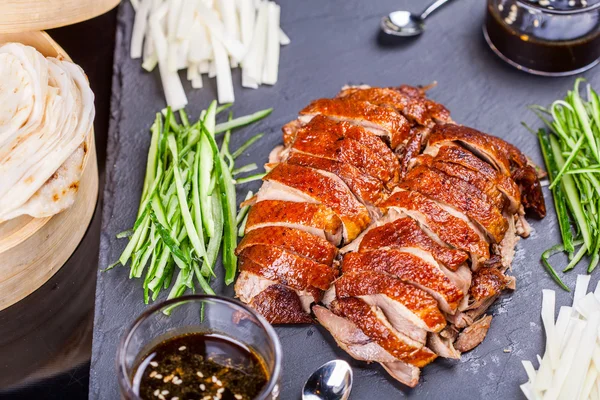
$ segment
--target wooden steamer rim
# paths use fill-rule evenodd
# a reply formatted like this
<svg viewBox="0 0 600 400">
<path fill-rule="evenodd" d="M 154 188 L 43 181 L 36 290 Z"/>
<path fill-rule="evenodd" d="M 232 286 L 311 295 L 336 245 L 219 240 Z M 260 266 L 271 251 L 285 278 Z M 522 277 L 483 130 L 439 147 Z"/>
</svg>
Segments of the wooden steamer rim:
<svg viewBox="0 0 600 400">
<path fill-rule="evenodd" d="M 20 217 L 0 224 L 0 310 L 4 309 L 24 298 L 44 284 L 58 271 L 74 252 L 87 230 L 95 209 L 98 193 L 98 173 L 93 128 L 86 138 L 86 152 L 83 163 L 84 168 L 75 202 L 70 208 L 54 216 L 45 218 Z M 0 34 L 0 44 L 8 42 L 17 42 L 34 47 L 44 55 L 54 57 L 61 56 L 67 60 L 71 60 L 67 53 L 46 33 L 38 31 L 20 33 Z"/>
<path fill-rule="evenodd" d="M 118 5 L 121 0 L 2 0 L 0 3 L 0 33 L 13 33 L 44 30 L 73 24 L 96 17 L 108 11 Z"/>
</svg>

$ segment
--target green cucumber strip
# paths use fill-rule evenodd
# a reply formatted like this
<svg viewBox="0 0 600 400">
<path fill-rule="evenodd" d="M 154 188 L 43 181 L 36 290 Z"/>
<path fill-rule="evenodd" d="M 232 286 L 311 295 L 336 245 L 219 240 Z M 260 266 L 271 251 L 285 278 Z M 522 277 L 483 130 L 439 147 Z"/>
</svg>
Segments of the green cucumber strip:
<svg viewBox="0 0 600 400">
<path fill-rule="evenodd" d="M 206 251 L 203 240 L 201 242 L 198 235 L 196 227 L 195 227 L 189 210 L 189 206 L 187 202 L 187 196 L 184 189 L 177 163 L 178 158 L 175 138 L 171 135 L 168 139 L 168 143 L 174 159 L 174 173 L 178 198 L 182 216 L 187 233 L 193 247 L 198 257 L 206 257 Z"/>
<path fill-rule="evenodd" d="M 560 183 L 560 179 L 561 179 L 563 175 L 570 166 L 584 142 L 585 138 L 583 135 L 577 142 L 574 148 L 562 167 L 554 179 L 549 187 L 551 191 L 556 185 Z"/>
<path fill-rule="evenodd" d="M 208 139 L 214 156 L 217 161 L 215 164 L 215 170 L 219 186 L 219 195 L 223 211 L 224 221 L 223 265 L 225 270 L 225 283 L 228 285 L 232 283 L 235 276 L 237 265 L 237 258 L 235 254 L 235 248 L 237 243 L 235 219 L 236 201 L 236 193 L 232 178 L 224 160 L 219 155 L 219 150 L 214 139 L 206 129 L 203 129 L 204 136 Z"/>
<path fill-rule="evenodd" d="M 150 214 L 152 221 L 156 227 L 156 229 L 165 244 L 170 250 L 173 255 L 188 264 L 190 261 L 186 256 L 186 255 L 180 248 L 176 240 L 171 236 L 167 230 L 158 220 L 152 211 Z"/>
<path fill-rule="evenodd" d="M 567 211 L 566 199 L 564 193 L 560 188 L 552 191 L 553 198 L 557 214 L 561 235 L 565 249 L 568 253 L 572 253 L 574 251 L 572 230 L 571 229 L 569 217 Z M 548 136 L 541 128 L 538 132 L 538 139 L 550 181 L 553 182 L 553 177 L 558 174 L 558 167 L 554 158 Z"/>
<path fill-rule="evenodd" d="M 217 134 L 243 126 L 250 124 L 266 117 L 272 112 L 272 108 L 262 110 L 246 116 L 236 118 L 230 121 L 222 123 L 216 125 L 214 130 L 215 134 Z"/>
<path fill-rule="evenodd" d="M 569 292 L 570 290 L 559 277 L 554 269 L 551 265 L 548 260 L 549 257 L 557 253 L 557 252 L 564 251 L 564 246 L 560 245 L 556 245 L 542 253 L 542 262 L 546 268 L 550 275 L 560 287 Z"/>
<path fill-rule="evenodd" d="M 232 103 L 229 103 L 221 105 L 216 108 L 216 113 L 217 115 L 231 107 L 234 104 Z"/>
<path fill-rule="evenodd" d="M 231 171 L 232 175 L 236 175 L 239 174 L 253 171 L 257 169 L 258 169 L 258 167 L 256 163 L 251 163 L 238 168 L 234 169 Z"/>
<path fill-rule="evenodd" d="M 120 265 L 126 265 L 134 250 L 140 240 L 143 232 L 147 230 L 150 222 L 149 216 L 146 216 L 143 222 L 139 228 L 135 230 L 135 231 L 123 252 L 122 253 L 119 259 Z"/>
<path fill-rule="evenodd" d="M 567 202 L 574 216 L 587 248 L 592 249 L 592 236 L 581 204 L 580 197 L 572 177 L 567 175 L 564 175 L 561 181 L 562 187 L 565 193 Z M 560 152 L 560 147 L 558 142 L 552 135 L 550 138 L 550 145 L 558 168 L 562 168 L 564 164 L 564 160 Z"/>
<path fill-rule="evenodd" d="M 231 156 L 235 159 L 239 157 L 242 154 L 251 146 L 257 141 L 263 137 L 264 136 L 263 132 L 258 134 L 252 137 L 238 148 Z"/>
<path fill-rule="evenodd" d="M 241 178 L 235 179 L 235 184 L 241 184 L 250 182 L 258 180 L 260 180 L 266 176 L 266 173 L 260 173 L 258 174 L 257 174 Z"/>
<path fill-rule="evenodd" d="M 250 206 L 248 205 L 244 206 L 242 206 L 236 217 L 236 225 L 239 225 L 244 219 L 246 215 L 249 212 Z M 249 200 L 253 195 L 253 191 L 248 191 L 248 192 L 244 200 L 245 201 Z"/>
<path fill-rule="evenodd" d="M 215 235 L 210 238 L 207 248 L 207 253 L 208 263 L 203 263 L 201 271 L 202 275 L 207 277 L 211 275 L 216 276 L 214 273 L 214 266 L 216 262 L 222 242 L 224 222 L 223 217 L 223 210 L 222 210 L 219 196 L 211 196 L 212 212 L 214 217 L 215 229 Z"/>
</svg>

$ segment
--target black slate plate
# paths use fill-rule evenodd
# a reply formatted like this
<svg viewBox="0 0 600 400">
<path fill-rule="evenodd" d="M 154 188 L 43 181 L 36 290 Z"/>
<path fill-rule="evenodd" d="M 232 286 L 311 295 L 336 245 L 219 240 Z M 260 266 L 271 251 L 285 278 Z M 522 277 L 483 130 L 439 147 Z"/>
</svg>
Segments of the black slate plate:
<svg viewBox="0 0 600 400">
<path fill-rule="evenodd" d="M 485 6 L 483 1 L 465 0 L 455 2 L 429 20 L 426 34 L 412 41 L 393 45 L 381 42 L 378 33 L 380 16 L 397 9 L 421 9 L 422 1 L 394 0 L 367 1 L 355 0 L 281 0 L 282 9 L 281 24 L 293 41 L 281 51 L 280 79 L 276 86 L 252 90 L 239 88 L 239 71 L 235 71 L 236 93 L 235 114 L 242 115 L 267 107 L 274 107 L 273 115 L 258 124 L 235 133 L 232 138 L 233 149 L 256 132 L 268 133 L 243 161 L 264 164 L 270 150 L 281 141 L 280 127 L 314 98 L 332 96 L 344 85 L 365 83 L 376 86 L 439 83 L 428 95 L 449 107 L 455 120 L 507 139 L 539 163 L 541 158 L 535 138 L 519 124 L 522 120 L 535 127 L 540 124 L 526 106 L 537 102 L 544 105 L 564 95 L 572 86 L 574 78 L 549 79 L 527 75 L 504 64 L 485 45 L 481 31 Z M 556 217 L 547 191 L 549 214 L 543 221 L 532 221 L 533 235 L 518 245 L 512 271 L 517 276 L 517 291 L 501 298 L 492 309 L 494 320 L 485 342 L 458 361 L 439 360 L 424 369 L 420 385 L 411 390 L 393 381 L 380 368 L 351 360 L 320 326 L 277 327 L 284 348 L 284 370 L 281 399 L 298 399 L 305 379 L 322 363 L 337 357 L 350 361 L 355 371 L 355 384 L 351 399 L 428 398 L 522 398 L 518 385 L 527 380 L 520 361 L 542 353 L 544 340 L 539 314 L 542 288 L 557 288 L 539 263 L 541 252 L 559 240 Z M 139 201 L 149 141 L 148 129 L 156 112 L 165 106 L 157 73 L 149 74 L 142 71 L 139 60 L 131 61 L 128 54 L 134 12 L 127 1 L 120 8 L 115 57 L 111 123 L 99 267 L 103 269 L 118 257 L 126 243 L 114 235 L 132 225 Z M 118 268 L 108 272 L 99 272 L 98 279 L 90 390 L 91 399 L 118 399 L 115 359 L 117 344 L 126 327 L 145 309 L 140 282 L 127 280 L 128 268 Z M 190 115 L 197 115 L 216 94 L 214 80 L 207 84 L 199 91 L 188 90 Z M 597 69 L 583 75 L 599 88 L 600 78 Z M 257 190 L 259 182 L 239 187 L 238 196 L 242 198 L 249 189 Z M 560 290 L 557 295 L 557 304 L 570 303 L 570 295 Z M 232 288 L 218 287 L 219 292 L 232 295 Z M 572 273 L 565 279 L 573 287 L 576 275 Z"/>
</svg>

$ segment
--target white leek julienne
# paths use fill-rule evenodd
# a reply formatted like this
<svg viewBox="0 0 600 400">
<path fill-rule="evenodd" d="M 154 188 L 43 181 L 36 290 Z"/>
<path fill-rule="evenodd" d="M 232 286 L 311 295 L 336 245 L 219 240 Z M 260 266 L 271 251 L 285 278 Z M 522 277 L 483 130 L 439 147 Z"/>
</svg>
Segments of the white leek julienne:
<svg viewBox="0 0 600 400">
<path fill-rule="evenodd" d="M 242 87 L 256 88 L 263 83 L 273 85 L 278 80 L 280 47 L 290 43 L 289 37 L 280 29 L 280 7 L 270 0 L 130 0 L 136 13 L 130 51 L 132 59 L 143 57 L 142 67 L 147 71 L 151 71 L 158 65 L 168 105 L 177 110 L 187 103 L 181 83 L 177 84 L 174 80 L 181 80 L 176 71 L 185 70 L 193 88 L 202 88 L 202 74 L 208 74 L 209 78 L 217 77 L 219 103 L 234 101 L 233 85 L 230 68 L 241 67 Z M 162 42 L 159 46 L 156 42 L 157 35 Z M 152 25 L 152 20 L 158 21 Z"/>
<path fill-rule="evenodd" d="M 600 293 L 600 283 L 594 293 L 587 293 L 589 282 L 589 276 L 579 276 L 578 278 L 572 307 L 561 306 L 556 323 L 554 319 L 555 305 L 555 293 L 551 290 L 543 290 L 542 319 L 546 334 L 546 350 L 543 357 L 538 357 L 539 366 L 537 372 L 530 361 L 522 361 L 529 381 L 520 386 L 528 400 L 546 399 L 557 400 L 600 399 L 600 302 L 596 295 Z"/>
</svg>

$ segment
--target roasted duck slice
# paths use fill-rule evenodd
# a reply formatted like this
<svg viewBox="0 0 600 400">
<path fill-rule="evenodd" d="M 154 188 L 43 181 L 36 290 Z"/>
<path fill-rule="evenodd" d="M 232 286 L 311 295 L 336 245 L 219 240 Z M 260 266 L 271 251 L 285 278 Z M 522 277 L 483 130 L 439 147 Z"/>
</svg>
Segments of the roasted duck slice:
<svg viewBox="0 0 600 400">
<path fill-rule="evenodd" d="M 406 85 L 402 85 L 396 89 L 400 92 L 412 97 L 416 99 L 424 99 L 428 112 L 437 123 L 451 123 L 453 122 L 450 116 L 450 113 L 446 107 L 441 104 L 434 101 L 426 97 L 426 90 L 436 85 L 429 85 L 428 87 L 420 88 L 410 86 Z"/>
<path fill-rule="evenodd" d="M 447 163 L 453 163 L 477 172 L 482 175 L 501 192 L 502 192 L 509 204 L 508 211 L 512 213 L 517 213 L 521 206 L 521 194 L 519 189 L 515 182 L 509 177 L 496 170 L 489 164 L 462 147 L 454 144 L 447 144 L 449 145 L 427 147 L 423 153 L 434 157 L 435 161 L 441 161 Z"/>
<path fill-rule="evenodd" d="M 300 128 L 295 124 L 288 128 L 289 135 L 293 135 L 286 146 L 294 151 L 314 155 L 320 157 L 351 164 L 363 172 L 380 180 L 390 187 L 396 186 L 398 179 L 398 160 L 392 151 L 379 137 L 359 126 L 343 121 L 335 121 L 322 115 L 317 115 L 306 125 Z"/>
<path fill-rule="evenodd" d="M 480 344 L 484 339 L 490 327 L 492 316 L 488 315 L 483 317 L 465 329 L 459 334 L 454 346 L 459 352 L 466 352 L 471 350 Z"/>
<path fill-rule="evenodd" d="M 236 250 L 238 256 L 244 249 L 257 245 L 266 245 L 278 247 L 291 251 L 297 254 L 328 266 L 332 266 L 337 253 L 337 248 L 328 241 L 323 238 L 301 230 L 282 226 L 268 226 L 252 230 L 247 233 L 239 244 Z"/>
<path fill-rule="evenodd" d="M 339 245 L 342 239 L 342 222 L 335 212 L 330 208 L 321 204 L 273 200 L 266 200 L 255 203 L 251 208 L 249 212 L 245 230 L 246 234 L 253 230 L 262 228 L 268 226 L 279 226 L 298 229 L 329 240 L 334 245 Z"/>
<path fill-rule="evenodd" d="M 484 236 L 466 217 L 447 208 L 417 192 L 397 190 L 389 198 L 379 205 L 389 213 L 396 211 L 407 215 L 416 220 L 429 236 L 442 245 L 447 244 L 457 249 L 465 251 L 470 254 L 473 269 L 477 269 L 480 263 L 490 258 L 489 245 Z"/>
<path fill-rule="evenodd" d="M 357 86 L 359 87 L 348 87 L 343 89 L 338 95 L 338 97 L 348 99 L 360 101 L 367 101 L 376 105 L 383 105 L 393 107 L 414 123 L 421 125 L 430 125 L 434 124 L 433 119 L 427 107 L 427 99 L 419 97 L 415 98 L 393 88 L 382 88 Z"/>
<path fill-rule="evenodd" d="M 277 284 L 269 286 L 250 301 L 249 305 L 266 318 L 269 323 L 274 324 L 309 324 L 314 322 L 310 316 L 304 311 L 300 300 L 295 291 L 283 285 Z"/>
<path fill-rule="evenodd" d="M 397 249 L 411 247 L 419 248 L 430 253 L 439 262 L 454 271 L 468 260 L 468 255 L 466 252 L 441 245 L 426 235 L 415 220 L 406 216 L 393 221 L 378 227 L 368 230 L 362 238 L 358 247 L 359 251 L 368 251 L 383 248 Z"/>
<path fill-rule="evenodd" d="M 288 163 L 312 168 L 328 172 L 336 175 L 343 181 L 357 198 L 363 203 L 368 206 L 374 205 L 389 195 L 389 193 L 381 181 L 369 175 L 366 175 L 350 164 L 345 163 L 296 152 L 292 152 L 287 160 Z"/>
<path fill-rule="evenodd" d="M 369 362 L 379 362 L 392 377 L 413 388 L 418 382 L 420 373 L 420 369 L 412 365 L 400 361 L 365 334 L 352 322 L 347 319 L 336 315 L 324 307 L 318 305 L 313 307 L 313 311 L 319 322 L 323 326 L 329 331 L 339 346 L 351 356 L 358 360 Z"/>
<path fill-rule="evenodd" d="M 331 311 L 338 315 L 348 319 L 352 322 L 370 338 L 391 354 L 398 359 L 417 367 L 422 367 L 433 361 L 437 356 L 422 344 L 407 337 L 396 330 L 389 322 L 379 307 L 369 305 L 362 300 L 357 298 L 345 298 L 336 300 L 331 305 Z"/>
<path fill-rule="evenodd" d="M 271 286 L 281 284 L 273 280 L 267 279 L 259 275 L 248 270 L 243 270 L 239 275 L 235 285 L 235 290 L 236 296 L 244 303 L 250 304 L 254 298 Z M 300 302 L 302 310 L 306 313 L 310 313 L 310 304 L 320 302 L 322 298 L 322 290 L 312 287 L 308 288 L 305 290 L 296 289 L 286 286 L 286 287 L 295 292 Z M 246 265 L 253 265 L 252 261 L 246 260 Z"/>
<path fill-rule="evenodd" d="M 393 362 L 398 361 L 397 359 L 369 337 L 352 322 L 345 318 L 338 316 L 323 306 L 315 305 L 312 309 L 320 324 L 324 326 L 331 334 L 341 348 L 351 355 L 354 359 L 370 362 Z"/>
<path fill-rule="evenodd" d="M 342 264 L 342 270 L 344 274 L 350 272 L 371 271 L 387 273 L 397 277 L 403 281 L 414 285 L 432 295 L 438 302 L 441 309 L 450 314 L 454 314 L 465 293 L 456 285 L 452 281 L 440 267 L 437 263 L 433 264 L 412 253 L 393 249 L 388 250 L 376 250 L 368 252 L 352 253 L 345 253 Z"/>
<path fill-rule="evenodd" d="M 452 177 L 434 169 L 423 166 L 418 166 L 408 172 L 405 180 L 400 184 L 400 188 L 416 191 L 436 201 L 455 208 L 466 215 L 474 222 L 481 226 L 492 240 L 497 243 L 501 242 L 508 227 L 508 223 L 499 209 L 490 202 L 486 195 L 472 185 L 458 178 Z"/>
<path fill-rule="evenodd" d="M 445 328 L 446 322 L 438 307 L 437 301 L 429 294 L 413 285 L 405 283 L 401 280 L 387 274 L 371 271 L 364 271 L 360 272 L 348 272 L 335 281 L 336 298 L 359 297 L 368 304 L 380 307 L 390 322 L 395 328 L 404 333 L 412 329 L 409 324 L 431 332 L 437 332 Z M 410 333 L 406 335 L 412 337 Z"/>
<path fill-rule="evenodd" d="M 258 194 L 258 200 L 289 200 L 289 196 L 281 191 L 291 192 L 295 196 L 309 202 L 320 203 L 329 207 L 340 217 L 344 226 L 344 236 L 345 242 L 352 240 L 364 229 L 368 226 L 371 220 L 368 209 L 358 201 L 341 179 L 332 174 L 306 167 L 281 162 L 262 179 L 271 184 L 278 184 L 279 188 L 271 185 L 263 185 Z"/>
<path fill-rule="evenodd" d="M 546 210 L 540 183 L 535 170 L 529 163 L 527 159 L 517 148 L 501 139 L 478 131 L 474 129 L 457 125 L 447 124 L 436 126 L 429 138 L 428 146 L 440 146 L 449 142 L 458 142 L 507 176 L 511 176 L 519 186 L 521 190 L 521 199 L 526 211 L 530 211 L 539 217 L 545 216 Z"/>
<path fill-rule="evenodd" d="M 470 301 L 469 309 L 477 309 L 484 305 L 488 305 L 485 309 L 490 306 L 501 293 L 505 289 L 515 289 L 515 278 L 506 275 L 495 267 L 484 267 L 475 272 L 473 275 L 472 283 L 469 291 Z"/>
<path fill-rule="evenodd" d="M 409 136 L 410 126 L 408 120 L 394 109 L 387 106 L 379 106 L 363 101 L 357 101 L 340 98 L 334 99 L 319 99 L 314 101 L 308 106 L 301 110 L 299 118 L 301 122 L 308 123 L 315 115 L 323 115 L 335 120 L 347 121 L 363 127 L 373 133 L 384 138 L 389 142 L 390 146 L 394 149 L 407 140 Z"/>
<path fill-rule="evenodd" d="M 428 336 L 426 345 L 429 348 L 439 356 L 444 358 L 459 359 L 461 354 L 454 346 L 454 340 L 446 338 L 440 333 L 429 333 Z"/>
<path fill-rule="evenodd" d="M 240 254 L 240 271 L 248 271 L 268 279 L 291 287 L 298 290 L 305 290 L 309 288 L 317 288 L 323 290 L 327 290 L 338 274 L 337 269 L 328 266 L 314 261 L 278 247 L 263 245 L 257 245 L 244 249 Z"/>
<path fill-rule="evenodd" d="M 493 183 L 486 179 L 484 175 L 475 170 L 470 169 L 458 164 L 446 162 L 434 158 L 428 155 L 421 155 L 415 159 L 416 164 L 435 169 L 449 176 L 461 179 L 473 186 L 486 195 L 491 205 L 501 211 L 505 209 L 507 205 L 506 200 L 504 196 Z"/>
<path fill-rule="evenodd" d="M 414 159 L 420 154 L 423 144 L 430 132 L 432 128 L 422 127 L 413 127 L 411 130 L 411 135 L 406 145 L 399 151 L 400 169 L 400 177 L 403 179 L 414 163 Z"/>
</svg>

